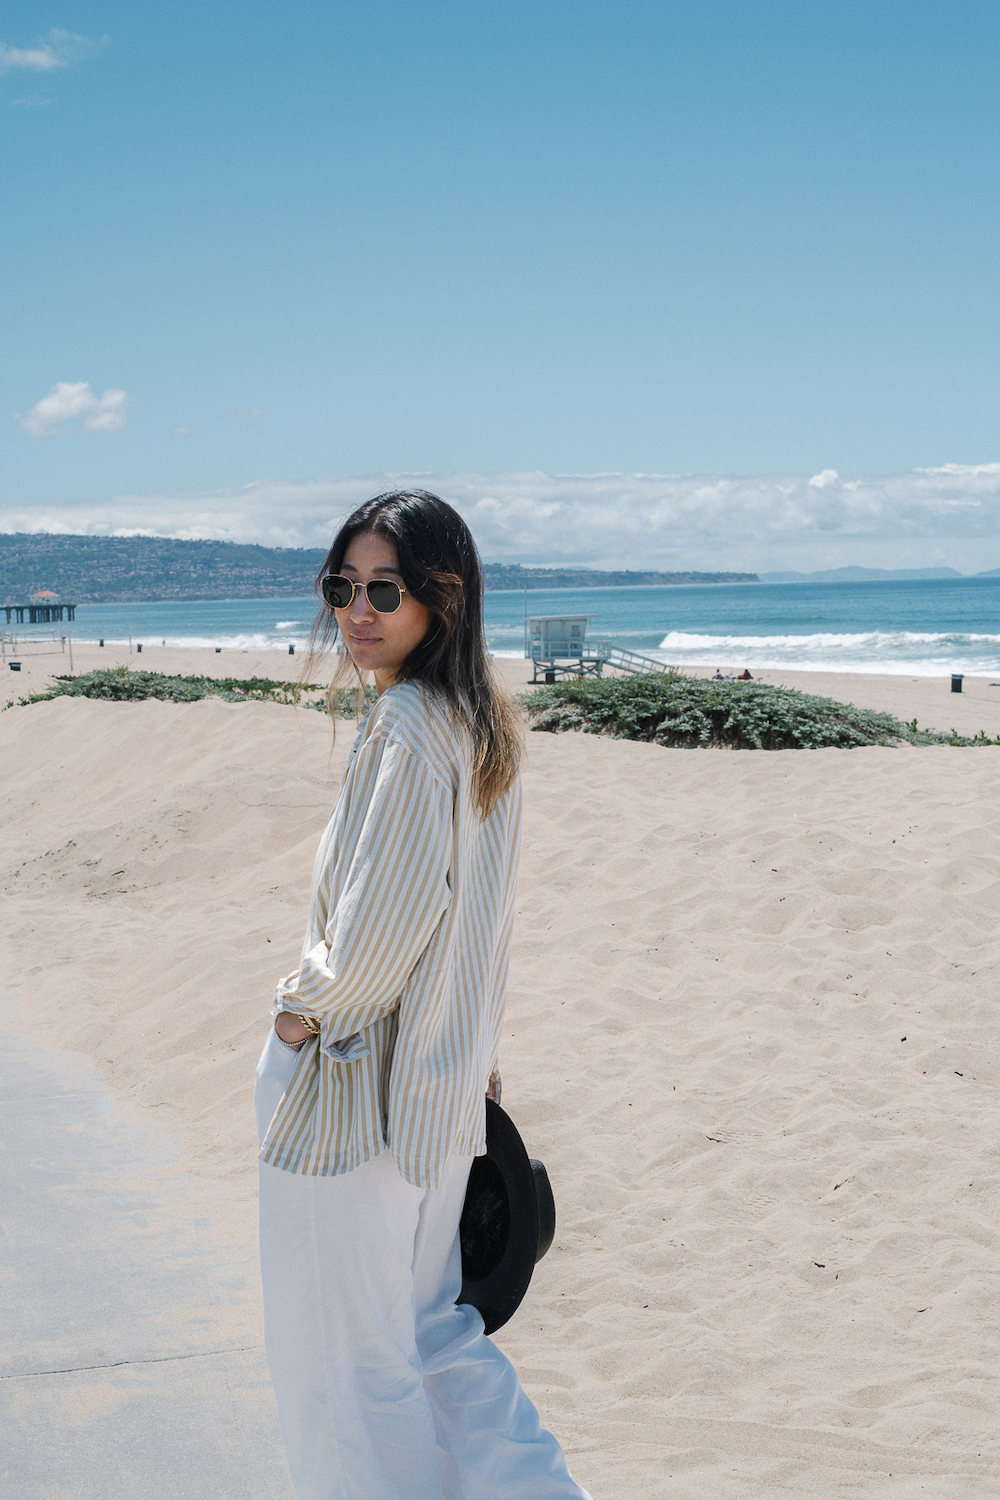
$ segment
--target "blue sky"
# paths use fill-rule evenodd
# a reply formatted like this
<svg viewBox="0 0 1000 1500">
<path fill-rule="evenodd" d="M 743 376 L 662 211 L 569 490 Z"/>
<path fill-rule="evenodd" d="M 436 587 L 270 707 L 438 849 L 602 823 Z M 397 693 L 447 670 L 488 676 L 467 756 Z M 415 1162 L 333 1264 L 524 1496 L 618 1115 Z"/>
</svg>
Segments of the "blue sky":
<svg viewBox="0 0 1000 1500">
<path fill-rule="evenodd" d="M 507 507 L 480 542 L 495 555 L 699 566 L 1000 565 L 1000 394 L 997 247 L 1000 243 L 1000 8 L 994 3 L 550 3 L 328 3 L 14 4 L 0 22 L 3 358 L 0 362 L 0 528 L 132 529 L 312 542 L 349 496 L 391 475 L 423 474 L 471 507 Z M 670 509 L 678 482 L 662 481 L 655 525 L 635 500 L 637 476 L 687 476 L 684 507 Z M 842 489 L 905 497 L 906 527 L 889 501 L 862 526 Z M 700 530 L 697 496 L 732 475 L 722 523 Z M 580 484 L 610 523 L 596 542 Z M 939 492 L 912 471 L 957 466 Z M 823 500 L 819 520 L 788 499 Z"/>
</svg>

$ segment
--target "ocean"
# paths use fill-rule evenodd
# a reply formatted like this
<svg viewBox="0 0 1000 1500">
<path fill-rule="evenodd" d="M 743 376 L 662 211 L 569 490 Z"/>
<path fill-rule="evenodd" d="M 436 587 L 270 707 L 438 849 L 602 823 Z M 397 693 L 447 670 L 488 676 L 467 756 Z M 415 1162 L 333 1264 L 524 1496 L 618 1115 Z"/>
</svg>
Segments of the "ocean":
<svg viewBox="0 0 1000 1500">
<path fill-rule="evenodd" d="M 670 663 L 708 667 L 792 669 L 931 676 L 954 671 L 975 675 L 1000 675 L 1000 577 L 934 580 L 537 590 L 527 592 L 528 615 L 589 615 L 587 634 Z M 73 640 L 126 639 L 172 645 L 281 650 L 306 644 L 315 606 L 311 599 L 248 600 L 79 605 L 73 629 Z M 485 596 L 489 645 L 497 656 L 523 656 L 525 593 L 492 591 Z M 21 627 L 19 638 L 52 637 L 53 627 Z"/>
</svg>

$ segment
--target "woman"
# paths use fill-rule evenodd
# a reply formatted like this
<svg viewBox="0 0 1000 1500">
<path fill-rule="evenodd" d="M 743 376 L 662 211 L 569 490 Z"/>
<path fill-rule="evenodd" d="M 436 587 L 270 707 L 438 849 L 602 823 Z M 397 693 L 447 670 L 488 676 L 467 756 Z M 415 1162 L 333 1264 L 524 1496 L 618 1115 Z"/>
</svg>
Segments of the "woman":
<svg viewBox="0 0 1000 1500">
<path fill-rule="evenodd" d="M 299 968 L 276 986 L 275 1021 L 258 1067 L 256 1105 L 261 1143 L 260 1234 L 267 1348 L 296 1494 L 305 1500 L 587 1500 L 502 1353 L 485 1337 L 479 1312 L 455 1301 L 462 1283 L 458 1228 L 471 1161 L 485 1150 L 484 1095 L 495 1072 L 502 1025 L 520 831 L 519 734 L 512 710 L 494 684 L 482 628 L 482 573 L 471 534 L 457 513 L 432 494 L 414 491 L 382 495 L 360 507 L 340 529 L 320 574 L 325 607 L 317 626 L 321 643 L 343 642 L 342 669 L 373 675 L 378 698 L 360 726 L 315 864 L 309 925 Z"/>
</svg>

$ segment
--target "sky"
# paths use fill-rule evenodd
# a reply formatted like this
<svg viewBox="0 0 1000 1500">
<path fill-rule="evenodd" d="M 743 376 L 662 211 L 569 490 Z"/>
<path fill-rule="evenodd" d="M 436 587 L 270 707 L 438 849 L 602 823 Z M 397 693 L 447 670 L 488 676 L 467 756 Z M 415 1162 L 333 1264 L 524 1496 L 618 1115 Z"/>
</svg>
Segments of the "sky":
<svg viewBox="0 0 1000 1500">
<path fill-rule="evenodd" d="M 269 4 L 182 0 L 160 4 L 7 1 L 0 24 L 0 530 L 133 531 L 319 547 L 354 501 L 401 482 L 437 489 L 464 511 L 487 559 L 603 565 L 752 569 L 948 565 L 967 572 L 1000 566 L 1000 7 L 990 2 L 701 0 L 699 4 L 412 0 Z"/>
</svg>

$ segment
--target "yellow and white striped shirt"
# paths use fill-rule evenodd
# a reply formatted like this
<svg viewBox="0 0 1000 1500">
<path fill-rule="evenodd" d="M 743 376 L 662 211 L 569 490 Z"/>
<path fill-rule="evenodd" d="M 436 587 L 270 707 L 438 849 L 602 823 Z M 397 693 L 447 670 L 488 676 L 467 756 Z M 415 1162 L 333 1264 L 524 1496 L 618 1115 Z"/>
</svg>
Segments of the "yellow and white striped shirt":
<svg viewBox="0 0 1000 1500">
<path fill-rule="evenodd" d="M 262 1160 L 300 1174 L 339 1175 L 389 1149 L 406 1181 L 433 1189 L 449 1156 L 485 1152 L 485 1088 L 498 1054 L 505 998 L 520 838 L 521 792 L 516 781 L 484 821 L 473 802 L 470 738 L 437 695 L 412 682 L 387 689 L 363 723 L 346 767 L 341 793 L 319 848 L 314 873 L 309 924 L 299 969 L 278 984 L 274 1007 L 312 1016 L 322 1025 L 319 1037 L 305 1042 L 261 1149 Z"/>
</svg>

